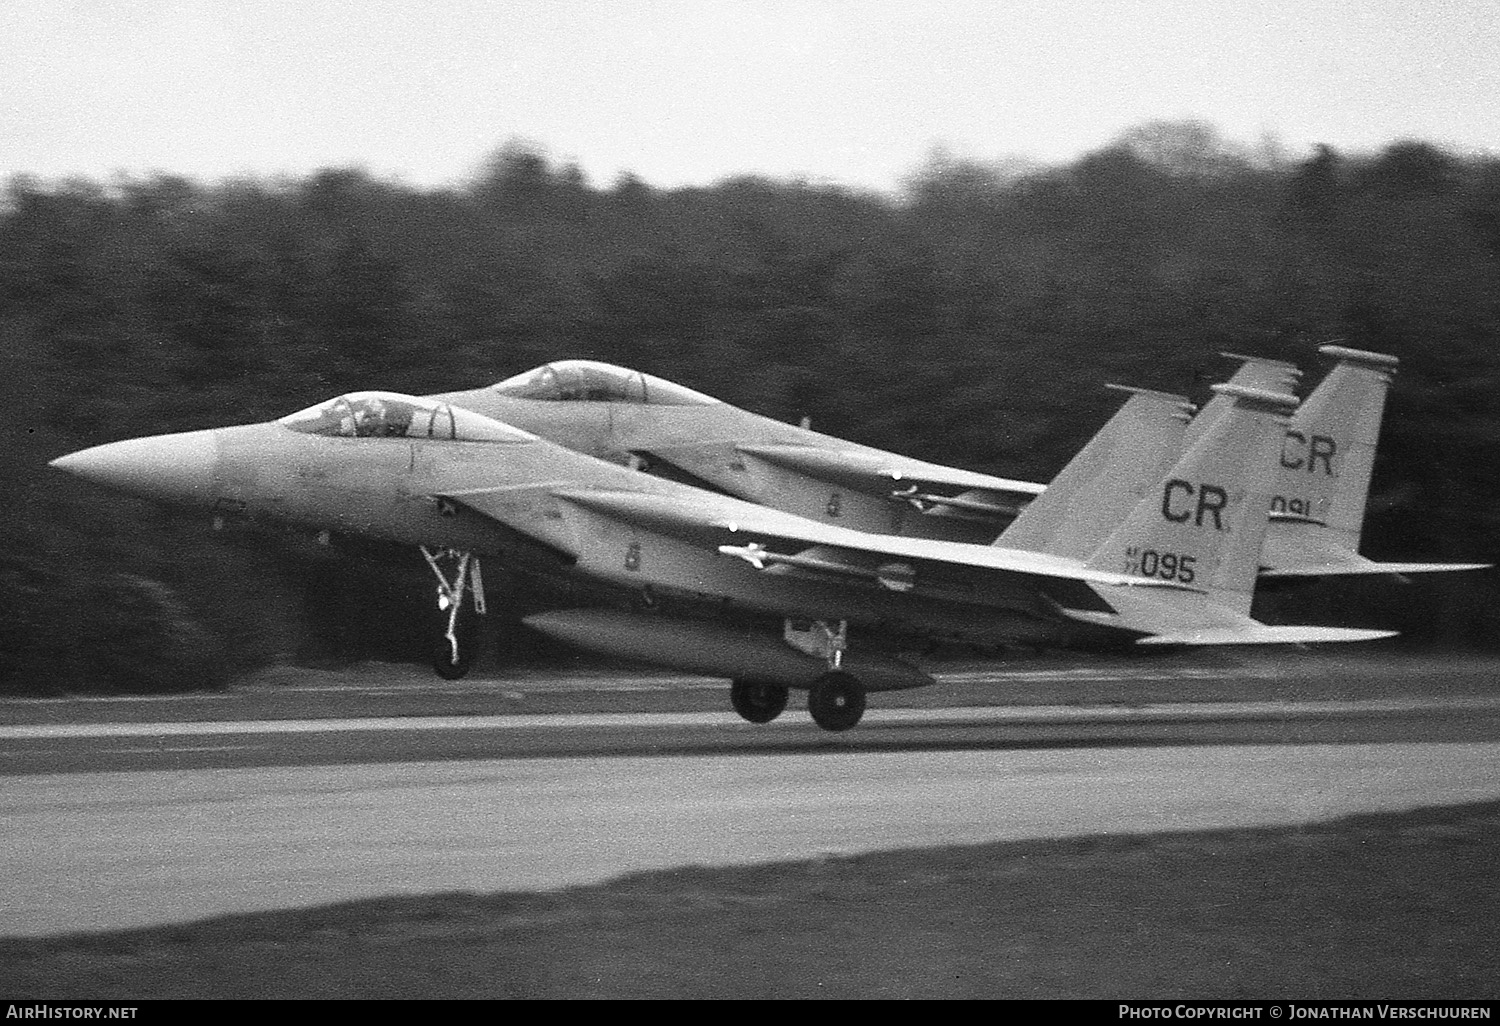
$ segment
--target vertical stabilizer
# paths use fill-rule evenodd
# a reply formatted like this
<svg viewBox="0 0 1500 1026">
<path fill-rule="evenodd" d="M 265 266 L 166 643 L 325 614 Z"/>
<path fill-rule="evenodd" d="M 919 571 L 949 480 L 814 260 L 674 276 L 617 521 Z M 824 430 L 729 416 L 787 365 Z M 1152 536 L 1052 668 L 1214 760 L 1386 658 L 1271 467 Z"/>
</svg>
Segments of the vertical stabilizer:
<svg viewBox="0 0 1500 1026">
<path fill-rule="evenodd" d="M 1324 528 L 1322 545 L 1357 554 L 1386 397 L 1398 363 L 1394 356 L 1328 345 L 1318 351 L 1339 361 L 1292 417 L 1277 462 L 1278 477 L 1271 501 L 1273 532 Z"/>
<path fill-rule="evenodd" d="M 1126 403 L 1041 493 L 1019 515 L 993 543 L 998 546 L 1085 560 L 1159 479 L 1182 448 L 1183 435 L 1193 408 L 1185 397 L 1112 384 L 1108 387 L 1132 393 Z"/>
<path fill-rule="evenodd" d="M 1242 365 L 1230 379 L 1228 384 L 1284 394 L 1295 394 L 1302 372 L 1295 364 L 1273 359 L 1221 352 L 1220 356 L 1240 361 Z M 1233 406 L 1233 399 L 1226 395 L 1216 394 L 1204 406 L 1188 427 L 1183 443 L 1184 451 L 1198 441 Z"/>
<path fill-rule="evenodd" d="M 1285 436 L 1289 415 L 1298 403 L 1292 395 L 1221 383 L 1213 391 L 1232 400 L 1230 407 L 1176 462 L 1086 562 L 1092 568 L 1205 590 L 1210 602 L 1238 613 L 1249 614 L 1276 474 L 1276 454 Z"/>
</svg>

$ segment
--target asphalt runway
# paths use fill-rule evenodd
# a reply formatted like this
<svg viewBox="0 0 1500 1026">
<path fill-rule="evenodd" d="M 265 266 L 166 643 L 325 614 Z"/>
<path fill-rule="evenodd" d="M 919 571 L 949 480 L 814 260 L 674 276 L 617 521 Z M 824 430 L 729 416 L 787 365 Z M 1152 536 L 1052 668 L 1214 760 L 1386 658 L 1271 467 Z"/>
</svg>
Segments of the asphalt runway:
<svg viewBox="0 0 1500 1026">
<path fill-rule="evenodd" d="M 0 855 L 0 935 L 42 935 L 187 921 L 208 916 L 396 894 L 547 888 L 596 882 L 627 872 L 690 865 L 772 861 L 879 850 L 1026 838 L 1297 823 L 1350 814 L 1500 798 L 1500 702 L 1470 699 L 1073 708 L 874 709 L 857 730 L 834 736 L 816 729 L 800 709 L 765 727 L 741 723 L 730 713 L 507 716 L 10 726 L 1 728 Z"/>
<path fill-rule="evenodd" d="M 791 709 L 771 725 L 751 725 L 729 712 L 420 716 L 226 721 L 0 725 L 0 776 L 135 770 L 197 770 L 505 758 L 670 755 L 824 754 L 887 751 L 1008 750 L 1196 744 L 1281 744 L 1500 740 L 1500 697 L 1455 697 L 1440 699 L 1232 703 L 1168 703 L 1133 706 L 991 706 L 924 709 L 871 709 L 856 729 L 833 735 L 814 726 L 804 709 Z"/>
</svg>

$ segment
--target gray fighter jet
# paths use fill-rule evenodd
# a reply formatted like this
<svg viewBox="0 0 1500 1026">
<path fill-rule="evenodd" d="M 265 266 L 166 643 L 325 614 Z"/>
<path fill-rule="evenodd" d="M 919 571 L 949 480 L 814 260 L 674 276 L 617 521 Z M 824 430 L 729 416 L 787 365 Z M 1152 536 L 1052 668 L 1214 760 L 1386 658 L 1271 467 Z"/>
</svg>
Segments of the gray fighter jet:
<svg viewBox="0 0 1500 1026">
<path fill-rule="evenodd" d="M 574 450 L 827 523 L 878 533 L 988 543 L 1045 485 L 982 474 L 910 458 L 754 414 L 665 379 L 598 361 L 568 360 L 547 364 L 488 387 L 432 396 L 531 432 Z"/>
<path fill-rule="evenodd" d="M 823 523 L 597 460 L 449 402 L 375 391 L 342 396 L 274 422 L 121 441 L 61 457 L 53 465 L 106 486 L 213 512 L 263 518 L 419 545 L 439 580 L 439 604 L 448 614 L 434 662 L 444 676 L 460 676 L 471 659 L 459 622 L 466 608 L 484 612 L 479 558 L 492 555 L 549 565 L 607 592 L 636 597 L 645 611 L 565 610 L 527 618 L 539 630 L 593 649 L 728 676 L 734 707 L 747 719 L 763 722 L 781 713 L 789 687 L 809 689 L 809 712 L 823 728 L 842 731 L 859 722 L 867 691 L 929 684 L 924 673 L 876 651 L 849 652 L 849 626 L 874 628 L 884 635 L 997 643 L 1015 640 L 1068 644 L 1212 645 L 1360 641 L 1389 636 L 1389 631 L 1262 624 L 1249 615 L 1292 396 L 1240 386 L 1218 385 L 1229 406 L 1184 451 L 1185 399 L 1135 391 L 1102 436 L 1141 440 L 1103 465 L 1093 444 L 991 545 L 873 534 Z M 652 614 L 667 599 L 673 609 L 710 610 L 733 618 Z M 780 621 L 779 634 L 746 627 L 757 617 Z"/>
<path fill-rule="evenodd" d="M 431 397 L 491 417 L 577 451 L 823 522 L 871 532 L 989 544 L 1047 486 L 916 460 L 754 414 L 672 382 L 634 370 L 590 360 L 565 360 L 541 366 L 486 388 L 444 393 Z M 1478 569 L 1487 564 L 1377 563 L 1359 555 L 1360 536 L 1385 401 L 1398 361 L 1387 355 L 1326 344 L 1318 352 L 1339 362 L 1293 415 L 1281 450 L 1272 458 L 1279 470 L 1262 568 L 1266 576 L 1291 577 L 1385 573 L 1398 574 Z M 1224 353 L 1242 364 L 1230 384 L 1290 394 L 1301 375 L 1297 366 L 1282 361 Z M 1098 478 L 1119 453 L 1137 450 L 1142 440 L 1104 432 L 1093 443 L 1094 460 L 1074 467 L 1077 476 Z M 1210 401 L 1183 438 L 1185 445 L 1203 434 L 1233 403 L 1228 395 Z M 1012 545 L 1037 547 L 1041 538 L 1012 536 Z M 1065 524 L 1069 519 L 1061 509 L 1052 522 Z"/>
</svg>

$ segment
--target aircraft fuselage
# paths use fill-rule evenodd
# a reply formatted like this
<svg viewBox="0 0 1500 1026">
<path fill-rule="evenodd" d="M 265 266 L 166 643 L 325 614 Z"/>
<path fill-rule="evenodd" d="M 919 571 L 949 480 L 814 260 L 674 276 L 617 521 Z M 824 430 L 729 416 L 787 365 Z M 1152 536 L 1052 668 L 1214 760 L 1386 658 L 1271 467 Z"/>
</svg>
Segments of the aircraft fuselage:
<svg viewBox="0 0 1500 1026">
<path fill-rule="evenodd" d="M 754 454 L 754 445 L 795 447 L 831 453 L 886 458 L 891 454 L 750 413 L 726 404 L 694 406 L 644 405 L 625 402 L 551 402 L 511 398 L 483 388 L 434 396 L 581 452 L 622 466 L 635 462 L 657 476 L 701 486 L 808 519 L 868 532 L 984 544 L 992 541 L 1005 521 L 920 511 L 909 502 L 890 497 L 896 483 L 878 491 L 865 482 L 809 473 Z"/>
<path fill-rule="evenodd" d="M 559 499 L 553 492 L 570 489 L 641 493 L 688 500 L 708 519 L 732 520 L 741 502 L 612 465 L 542 442 L 494 443 L 398 438 L 349 438 L 304 434 L 272 422 L 132 440 L 68 456 L 66 468 L 164 502 L 207 510 L 216 515 L 268 520 L 387 541 L 529 560 L 538 546 L 572 562 L 567 571 L 589 582 L 653 598 L 679 598 L 721 609 L 882 625 L 894 630 L 976 643 L 1057 642 L 1089 633 L 1088 628 L 1059 624 L 1033 584 L 994 573 L 969 573 L 959 566 L 927 573 L 911 588 L 896 590 L 871 581 L 761 570 L 706 546 Z M 148 486 L 109 475 L 111 454 L 123 465 L 192 466 L 193 470 L 151 477 Z M 483 515 L 443 495 L 486 491 Z M 1059 581 L 1072 605 L 1091 600 L 1079 582 Z M 731 530 L 722 531 L 724 544 L 738 540 Z"/>
</svg>

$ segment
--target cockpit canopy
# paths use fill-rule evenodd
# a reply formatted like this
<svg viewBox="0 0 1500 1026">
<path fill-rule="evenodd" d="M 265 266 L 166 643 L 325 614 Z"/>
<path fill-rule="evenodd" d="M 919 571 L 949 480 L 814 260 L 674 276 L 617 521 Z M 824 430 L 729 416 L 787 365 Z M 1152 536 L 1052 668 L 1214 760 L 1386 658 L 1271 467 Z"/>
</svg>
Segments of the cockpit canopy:
<svg viewBox="0 0 1500 1026">
<path fill-rule="evenodd" d="M 282 418 L 277 423 L 300 433 L 339 437 L 393 437 L 485 442 L 522 442 L 534 440 L 535 436 L 474 412 L 430 399 L 389 392 L 367 391 L 347 394 Z"/>
<path fill-rule="evenodd" d="M 493 386 L 495 392 L 516 399 L 555 401 L 582 401 L 628 403 L 648 405 L 716 405 L 719 400 L 664 379 L 607 363 L 588 360 L 566 360 L 547 364 L 507 379 Z"/>
</svg>

